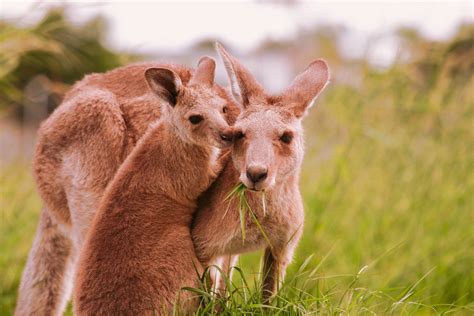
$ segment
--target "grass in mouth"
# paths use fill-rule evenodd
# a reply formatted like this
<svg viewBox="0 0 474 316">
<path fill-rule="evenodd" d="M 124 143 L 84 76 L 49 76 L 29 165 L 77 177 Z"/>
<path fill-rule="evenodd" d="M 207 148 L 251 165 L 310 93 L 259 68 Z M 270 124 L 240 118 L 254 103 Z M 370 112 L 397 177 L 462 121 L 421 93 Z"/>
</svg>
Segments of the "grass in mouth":
<svg viewBox="0 0 474 316">
<path fill-rule="evenodd" d="M 265 239 L 270 248 L 273 248 L 268 237 L 253 210 L 250 204 L 247 196 L 248 188 L 242 183 L 238 183 L 228 194 L 225 199 L 228 203 L 227 208 L 224 214 L 224 218 L 231 207 L 231 202 L 236 199 L 238 209 L 242 235 L 242 242 L 245 243 L 246 233 L 246 222 L 247 214 L 249 214 L 251 218 Z M 263 214 L 266 217 L 267 212 L 265 192 L 263 190 L 262 192 L 253 194 L 261 194 L 262 198 L 261 199 Z"/>
</svg>

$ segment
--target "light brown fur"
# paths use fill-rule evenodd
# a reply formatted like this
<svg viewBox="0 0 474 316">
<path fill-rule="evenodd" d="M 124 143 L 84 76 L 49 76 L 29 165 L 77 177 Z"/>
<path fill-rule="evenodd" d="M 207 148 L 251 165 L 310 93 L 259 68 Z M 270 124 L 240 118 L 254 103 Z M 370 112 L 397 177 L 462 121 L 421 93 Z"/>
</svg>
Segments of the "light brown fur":
<svg viewBox="0 0 474 316">
<path fill-rule="evenodd" d="M 232 152 L 232 161 L 228 161 L 219 177 L 201 199 L 194 221 L 192 233 L 198 258 L 204 266 L 218 262 L 235 262 L 237 254 L 265 248 L 263 271 L 263 296 L 266 302 L 276 292 L 279 283 L 283 280 L 286 268 L 292 259 L 294 251 L 303 230 L 304 213 L 302 200 L 298 185 L 300 169 L 304 153 L 301 120 L 311 103 L 327 84 L 329 77 L 328 67 L 324 61 L 317 60 L 310 64 L 306 70 L 296 78 L 287 90 L 276 96 L 268 95 L 247 70 L 234 58 L 218 45 L 218 50 L 223 58 L 232 86 L 233 94 L 246 108 L 238 118 L 234 129 L 236 134 Z M 247 213 L 245 239 L 242 239 L 238 200 L 227 200 L 229 193 L 240 181 L 253 190 L 245 193 L 251 208 L 269 240 L 267 241 L 251 216 Z M 228 274 L 232 263 L 222 266 Z M 221 290 L 225 287 L 222 281 L 216 286 Z M 257 179 L 262 175 L 258 181 L 252 181 L 251 177 Z M 232 258 L 221 259 L 224 255 Z M 264 197 L 266 207 L 262 206 Z"/>
<path fill-rule="evenodd" d="M 66 96 L 62 104 L 42 125 L 38 133 L 38 139 L 34 161 L 34 167 L 38 191 L 44 203 L 40 224 L 21 279 L 15 315 L 61 315 L 70 296 L 77 258 L 98 206 L 105 189 L 121 164 L 145 133 L 151 124 L 159 119 L 161 114 L 160 102 L 148 87 L 144 75 L 146 69 L 154 67 L 166 67 L 176 72 L 182 80 L 183 85 L 187 85 L 194 71 L 181 65 L 147 62 L 119 68 L 106 73 L 89 75 L 75 85 Z M 222 88 L 215 84 L 211 91 L 228 101 L 227 117 L 232 121 L 239 111 Z"/>
<path fill-rule="evenodd" d="M 201 270 L 198 261 L 195 257 L 190 228 L 198 197 L 208 188 L 216 176 L 216 166 L 210 164 L 213 146 L 224 147 L 231 144 L 232 135 L 222 110 L 227 106 L 226 100 L 219 97 L 211 90 L 213 84 L 215 63 L 210 58 L 204 58 L 187 86 L 180 86 L 179 78 L 171 73 L 162 74 L 149 68 L 146 73 L 151 89 L 167 98 L 171 105 L 163 106 L 164 118 L 150 128 L 121 166 L 104 194 L 80 257 L 74 293 L 74 309 L 77 315 L 143 315 L 166 314 L 171 312 L 180 290 L 183 286 L 195 287 Z M 188 310 L 194 305 L 189 300 L 189 293 L 183 293 L 180 304 L 184 310 Z M 193 121 L 198 116 L 202 121 Z"/>
</svg>

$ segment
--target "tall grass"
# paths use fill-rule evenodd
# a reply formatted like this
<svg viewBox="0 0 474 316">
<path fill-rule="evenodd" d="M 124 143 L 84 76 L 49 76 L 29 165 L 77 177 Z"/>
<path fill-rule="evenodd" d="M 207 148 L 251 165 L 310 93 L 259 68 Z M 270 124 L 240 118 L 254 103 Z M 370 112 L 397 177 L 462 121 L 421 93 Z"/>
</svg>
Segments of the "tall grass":
<svg viewBox="0 0 474 316">
<path fill-rule="evenodd" d="M 16 299 L 17 290 L 21 274 L 33 237 L 39 216 L 38 217 L 41 205 L 39 198 L 35 192 L 34 183 L 31 176 L 30 168 L 24 163 L 18 163 L 5 168 L 0 168 L 0 315 L 11 315 Z"/>
<path fill-rule="evenodd" d="M 440 306 L 472 304 L 474 297 L 472 268 L 474 263 L 473 249 L 474 163 L 473 113 L 474 99 L 469 87 L 473 84 L 472 76 L 463 86 L 452 86 L 449 78 L 440 78 L 436 87 L 425 92 L 395 84 L 397 77 L 385 76 L 381 85 L 369 78 L 362 91 L 341 93 L 335 89 L 329 92 L 322 113 L 313 114 L 316 138 L 309 147 L 302 184 L 305 195 L 307 220 L 299 254 L 318 253 L 322 255 L 333 249 L 323 268 L 324 274 L 354 273 L 363 266 L 368 265 L 365 275 L 358 282 L 361 287 L 379 291 L 398 300 L 415 300 L 421 304 Z M 330 160 L 325 158 L 320 152 L 329 151 Z M 440 86 L 450 87 L 454 90 L 439 90 Z M 330 143 L 330 139 L 339 139 L 340 142 Z"/>
</svg>

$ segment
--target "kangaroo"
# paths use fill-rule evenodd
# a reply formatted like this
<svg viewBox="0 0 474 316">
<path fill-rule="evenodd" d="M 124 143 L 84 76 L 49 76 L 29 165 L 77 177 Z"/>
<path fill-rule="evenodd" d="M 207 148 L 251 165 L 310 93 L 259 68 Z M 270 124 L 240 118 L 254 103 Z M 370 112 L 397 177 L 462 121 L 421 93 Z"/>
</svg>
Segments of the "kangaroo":
<svg viewBox="0 0 474 316">
<path fill-rule="evenodd" d="M 233 97 L 245 107 L 234 126 L 234 143 L 232 149 L 232 161 L 227 161 L 222 172 L 210 188 L 201 198 L 193 224 L 192 233 L 197 257 L 204 266 L 216 264 L 229 274 L 239 254 L 264 248 L 263 279 L 263 297 L 266 303 L 275 294 L 289 264 L 303 229 L 304 211 L 298 184 L 301 165 L 304 153 L 302 119 L 314 100 L 329 82 L 329 68 L 324 60 L 314 60 L 293 82 L 285 91 L 277 95 L 268 95 L 252 74 L 221 46 L 217 44 L 217 49 L 223 60 L 230 80 Z M 246 229 L 244 240 L 242 234 L 237 200 L 229 200 L 228 194 L 238 183 L 243 183 L 249 190 L 246 195 L 251 210 L 261 226 L 263 233 L 248 211 L 245 221 Z M 217 290 L 222 291 L 224 287 L 223 278 L 217 278 L 216 283 Z"/>
<path fill-rule="evenodd" d="M 83 243 L 106 187 L 116 173 L 119 167 L 148 129 L 150 125 L 160 119 L 162 102 L 150 88 L 145 79 L 144 72 L 150 68 L 166 68 L 178 75 L 183 86 L 187 85 L 193 75 L 198 76 L 199 69 L 193 70 L 181 65 L 167 63 L 145 62 L 117 68 L 106 73 L 89 75 L 74 85 L 66 95 L 62 103 L 40 127 L 33 164 L 38 191 L 43 202 L 43 207 L 33 244 L 24 270 L 19 289 L 15 315 L 62 315 L 71 294 L 78 256 L 81 251 Z M 225 116 L 231 124 L 239 112 L 239 108 L 225 90 L 215 83 L 211 89 L 213 93 L 226 101 Z"/>
<path fill-rule="evenodd" d="M 151 89 L 169 105 L 162 107 L 164 118 L 150 128 L 121 166 L 104 194 L 79 260 L 74 297 L 74 308 L 77 315 L 112 315 L 135 314 L 140 315 L 167 314 L 172 311 L 179 290 L 184 286 L 196 286 L 198 280 L 199 262 L 195 256 L 190 229 L 193 214 L 197 206 L 197 199 L 210 185 L 216 176 L 215 149 L 231 145 L 232 135 L 223 113 L 227 103 L 212 92 L 215 64 L 209 57 L 201 61 L 197 72 L 184 87 L 178 75 L 171 70 L 163 68 L 149 68 L 145 74 Z M 184 310 L 190 310 L 191 302 L 183 302 Z"/>
</svg>

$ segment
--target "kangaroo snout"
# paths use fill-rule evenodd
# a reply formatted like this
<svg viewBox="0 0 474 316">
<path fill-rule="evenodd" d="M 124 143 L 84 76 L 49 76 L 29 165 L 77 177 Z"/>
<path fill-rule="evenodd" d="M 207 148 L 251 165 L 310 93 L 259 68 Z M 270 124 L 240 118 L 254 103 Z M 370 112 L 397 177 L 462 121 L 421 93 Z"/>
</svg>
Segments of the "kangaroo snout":
<svg viewBox="0 0 474 316">
<path fill-rule="evenodd" d="M 225 142 L 229 142 L 230 144 L 233 140 L 234 133 L 233 133 L 232 129 L 227 129 L 221 132 L 220 133 L 220 138 Z"/>
<path fill-rule="evenodd" d="M 216 137 L 218 142 L 217 146 L 221 148 L 225 148 L 230 146 L 233 142 L 233 136 L 234 134 L 231 128 L 232 127 L 224 127 L 226 128 L 222 128 L 218 129 Z"/>
<path fill-rule="evenodd" d="M 268 173 L 268 168 L 267 168 L 263 166 L 256 165 L 258 166 L 249 166 L 247 169 L 246 174 L 248 179 L 252 182 L 254 186 L 260 182 L 264 181 L 267 177 Z"/>
</svg>

